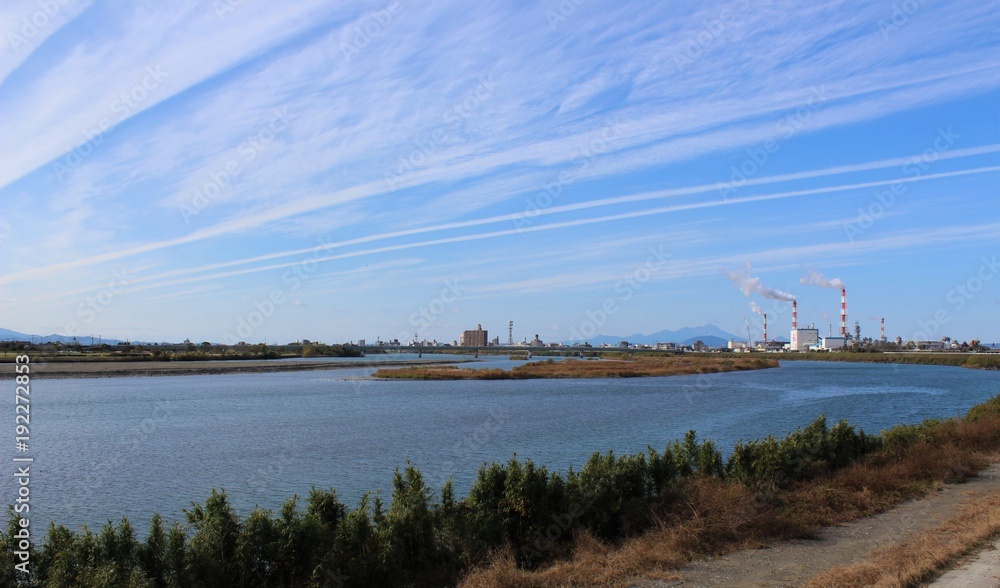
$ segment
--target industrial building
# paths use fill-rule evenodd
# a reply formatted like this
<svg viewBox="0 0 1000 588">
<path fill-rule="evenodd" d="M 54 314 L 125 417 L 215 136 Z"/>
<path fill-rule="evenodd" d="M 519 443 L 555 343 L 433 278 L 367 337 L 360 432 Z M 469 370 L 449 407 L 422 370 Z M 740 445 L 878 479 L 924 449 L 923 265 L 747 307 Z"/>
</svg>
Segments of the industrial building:
<svg viewBox="0 0 1000 588">
<path fill-rule="evenodd" d="M 810 348 L 819 344 L 819 330 L 815 328 L 796 328 L 791 331 L 790 338 L 790 351 L 808 351 Z"/>
<path fill-rule="evenodd" d="M 822 343 L 822 348 L 828 350 L 841 349 L 845 347 L 847 343 L 846 339 L 842 337 L 835 337 L 829 336 L 823 338 Z"/>
<path fill-rule="evenodd" d="M 789 349 L 792 351 L 808 351 L 811 346 L 816 346 L 819 342 L 819 331 L 815 328 L 799 328 L 797 322 L 797 301 L 792 301 L 792 326 L 790 334 L 790 342 Z"/>
</svg>

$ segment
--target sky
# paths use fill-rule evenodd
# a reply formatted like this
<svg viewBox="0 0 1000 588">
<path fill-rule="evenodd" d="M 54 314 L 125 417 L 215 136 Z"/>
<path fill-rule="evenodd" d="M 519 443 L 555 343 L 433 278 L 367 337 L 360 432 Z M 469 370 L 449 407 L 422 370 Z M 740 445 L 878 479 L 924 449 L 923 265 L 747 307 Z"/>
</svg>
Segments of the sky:
<svg viewBox="0 0 1000 588">
<path fill-rule="evenodd" d="M 478 324 L 505 342 L 509 320 L 516 340 L 564 341 L 712 324 L 732 333 L 761 332 L 761 313 L 768 313 L 769 337 L 788 337 L 791 297 L 798 299 L 799 323 L 838 331 L 841 283 L 847 288 L 848 323 L 875 337 L 883 317 L 889 338 L 1000 341 L 1000 1 L 703 2 L 692 5 L 646 1 L 565 0 L 469 2 L 397 0 L 370 2 L 133 2 L 10 0 L 0 10 L 0 327 L 22 332 L 157 341 L 265 342 L 424 339 L 450 342 Z"/>
</svg>

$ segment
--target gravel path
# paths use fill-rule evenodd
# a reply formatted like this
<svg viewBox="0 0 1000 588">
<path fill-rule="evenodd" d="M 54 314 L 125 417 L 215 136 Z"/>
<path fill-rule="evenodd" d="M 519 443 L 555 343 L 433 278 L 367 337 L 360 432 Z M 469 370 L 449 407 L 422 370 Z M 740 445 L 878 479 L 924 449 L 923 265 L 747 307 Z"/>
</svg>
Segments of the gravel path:
<svg viewBox="0 0 1000 588">
<path fill-rule="evenodd" d="M 834 567 L 859 562 L 873 549 L 898 543 L 909 533 L 928 529 L 957 514 L 961 501 L 970 499 L 969 492 L 986 492 L 1000 488 L 1000 464 L 996 464 L 980 473 L 979 477 L 962 484 L 949 485 L 920 499 L 905 503 L 885 513 L 822 531 L 818 539 L 782 542 L 766 549 L 741 551 L 717 558 L 695 562 L 678 571 L 684 580 L 673 582 L 640 581 L 634 585 L 642 588 L 713 586 L 742 587 L 746 588 L 800 586 L 815 576 Z M 942 586 L 963 586 L 953 578 L 941 577 Z M 988 579 L 986 583 L 974 583 L 967 586 L 1000 586 L 997 580 Z M 988 551 L 992 556 L 992 569 L 996 571 L 1000 558 L 995 551 Z"/>
<path fill-rule="evenodd" d="M 1000 584 L 1000 540 L 991 543 L 981 552 L 941 576 L 928 586 L 944 588 L 997 588 Z"/>
</svg>

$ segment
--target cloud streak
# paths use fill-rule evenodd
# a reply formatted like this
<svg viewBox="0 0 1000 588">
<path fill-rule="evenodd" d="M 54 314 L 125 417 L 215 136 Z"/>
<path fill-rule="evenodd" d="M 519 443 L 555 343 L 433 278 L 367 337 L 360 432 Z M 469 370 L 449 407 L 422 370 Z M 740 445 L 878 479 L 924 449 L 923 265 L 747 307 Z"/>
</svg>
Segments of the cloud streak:
<svg viewBox="0 0 1000 588">
<path fill-rule="evenodd" d="M 995 1 L 927 5 L 887 37 L 879 29 L 888 7 L 840 0 L 808 7 L 786 0 L 740 4 L 717 2 L 682 8 L 643 1 L 626 5 L 594 0 L 553 28 L 540 11 L 508 1 L 471 7 L 456 2 L 402 3 L 390 22 L 372 25 L 376 4 L 333 5 L 311 0 L 290 7 L 242 2 L 221 14 L 211 5 L 127 5 L 95 0 L 66 3 L 27 43 L 0 52 L 0 159 L 0 202 L 5 204 L 0 283 L 17 319 L 47 321 L 30 303 L 68 301 L 92 291 L 117 266 L 139 267 L 131 296 L 136 304 L 189 302 L 190 324 L 210 324 L 229 291 L 235 304 L 307 256 L 322 252 L 332 282 L 351 279 L 352 258 L 383 268 L 382 283 L 433 284 L 439 272 L 465 273 L 458 253 L 472 259 L 524 258 L 527 252 L 548 252 L 567 267 L 542 262 L 526 276 L 506 262 L 499 273 L 481 272 L 480 292 L 540 293 L 564 284 L 588 287 L 587 263 L 612 276 L 619 260 L 608 250 L 583 261 L 574 250 L 622 234 L 659 243 L 672 240 L 681 253 L 697 260 L 760 260 L 779 251 L 787 268 L 809 267 L 834 256 L 838 222 L 872 206 L 874 191 L 901 190 L 891 212 L 837 255 L 846 265 L 864 265 L 859 252 L 893 237 L 953 224 L 992 204 L 1000 144 L 973 122 L 991 114 L 999 87 L 1000 7 Z M 406 306 L 391 286 L 360 301 L 359 321 L 382 321 L 378 308 Z M 15 32 L 40 4 L 15 1 L 0 8 L 0 24 Z M 797 232 L 799 261 L 772 236 L 791 234 L 806 222 L 818 233 Z M 694 276 L 714 275 L 698 261 L 689 275 L 663 272 L 695 292 Z M 948 149 L 933 151 L 938 127 L 948 127 L 959 138 Z M 279 134 L 266 130 L 275 109 L 294 116 Z M 195 217 L 181 213 L 210 184 L 214 187 Z M 391 262 L 419 249 L 420 270 Z M 705 43 L 705 26 L 725 11 L 730 13 Z M 304 309 L 324 315 L 323 304 L 303 298 Z M 366 25 L 373 31 L 363 44 L 354 39 Z M 949 241 L 947 255 L 959 256 L 959 243 Z M 348 57 L 343 43 L 359 45 Z"/>
</svg>

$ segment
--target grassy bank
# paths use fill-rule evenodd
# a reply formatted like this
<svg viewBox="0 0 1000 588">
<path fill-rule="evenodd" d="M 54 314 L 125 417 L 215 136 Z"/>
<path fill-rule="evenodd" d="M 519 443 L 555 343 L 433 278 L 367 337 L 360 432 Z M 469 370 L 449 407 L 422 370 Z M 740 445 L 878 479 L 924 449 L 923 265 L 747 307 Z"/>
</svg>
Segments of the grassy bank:
<svg viewBox="0 0 1000 588">
<path fill-rule="evenodd" d="M 613 378 L 663 376 L 724 372 L 778 367 L 778 361 L 772 358 L 743 356 L 669 356 L 665 357 L 641 357 L 629 360 L 583 360 L 571 359 L 560 361 L 551 360 L 528 363 L 508 370 L 494 369 L 474 369 L 443 366 L 427 367 L 411 367 L 395 369 L 381 369 L 372 374 L 374 378 L 420 380 L 482 380 L 558 378 Z"/>
<path fill-rule="evenodd" d="M 899 426 L 873 436 L 842 422 L 829 427 L 823 418 L 781 439 L 769 438 L 739 444 L 726 461 L 710 441 L 699 441 L 693 431 L 662 449 L 632 455 L 594 454 L 581 469 L 561 474 L 519 459 L 482 466 L 467 497 L 457 499 L 449 481 L 439 492 L 429 487 L 420 472 L 409 464 L 393 476 L 390 503 L 377 494 L 367 494 L 353 510 L 339 501 L 335 491 L 311 491 L 302 509 L 293 497 L 277 512 L 259 509 L 242 519 L 220 491 L 185 512 L 186 523 L 166 527 L 159 515 L 153 517 L 146 540 L 139 541 L 130 522 L 110 523 L 97 533 L 53 526 L 32 554 L 34 578 L 14 577 L 14 537 L 19 525 L 12 515 L 0 547 L 0 584 L 18 586 L 357 586 L 412 585 L 513 586 L 626 585 L 637 576 L 668 578 L 690 560 L 783 539 L 812 537 L 819 528 L 879 512 L 947 481 L 971 477 L 994 457 L 1000 441 L 1000 396 L 972 409 L 964 419 Z"/>
<path fill-rule="evenodd" d="M 0 363 L 14 363 L 18 355 L 28 355 L 33 363 L 110 363 L 196 361 L 233 361 L 266 360 L 301 357 L 305 358 L 326 357 L 364 357 L 362 350 L 354 346 L 316 344 L 268 347 L 264 345 L 242 346 L 227 346 L 206 344 L 201 346 L 190 345 L 184 349 L 136 345 L 117 349 L 106 345 L 107 350 L 95 350 L 75 351 L 72 346 L 66 346 L 58 350 L 52 349 L 7 350 L 0 352 Z"/>
<path fill-rule="evenodd" d="M 275 361 L 263 360 L 225 361 L 205 360 L 180 361 L 72 362 L 32 363 L 32 377 L 39 379 L 147 377 L 196 375 L 254 374 L 359 368 L 373 368 L 373 362 L 362 359 L 339 362 L 305 359 L 298 361 Z M 0 364 L 0 377 L 14 377 L 14 364 Z M 408 362 L 398 362 L 397 365 L 423 365 L 445 360 L 418 359 Z"/>
<path fill-rule="evenodd" d="M 848 352 L 805 352 L 801 353 L 789 353 L 779 356 L 782 361 L 808 360 L 821 361 L 878 363 L 953 366 L 970 368 L 1000 370 L 1000 354 L 944 353 L 922 352 L 918 353 Z"/>
</svg>

